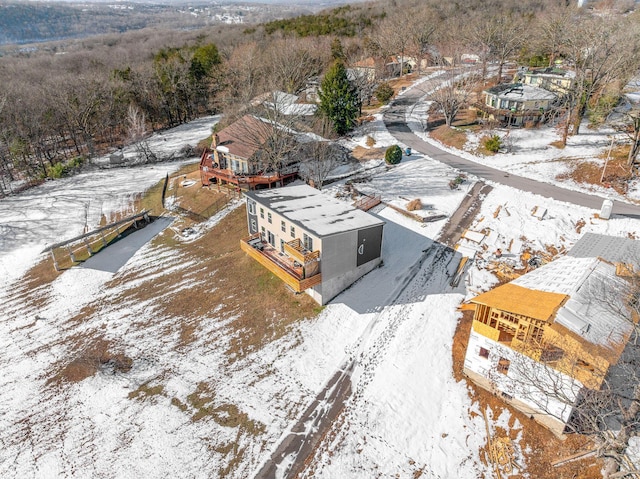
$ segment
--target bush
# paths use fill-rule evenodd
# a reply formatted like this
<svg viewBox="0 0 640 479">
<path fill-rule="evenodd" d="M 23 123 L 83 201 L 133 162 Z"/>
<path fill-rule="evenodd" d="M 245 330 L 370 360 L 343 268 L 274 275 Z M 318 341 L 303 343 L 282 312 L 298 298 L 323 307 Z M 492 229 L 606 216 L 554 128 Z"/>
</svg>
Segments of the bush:
<svg viewBox="0 0 640 479">
<path fill-rule="evenodd" d="M 374 138 L 371 136 L 367 136 L 366 140 L 366 144 L 368 147 L 372 147 L 374 146 L 376 142 Z"/>
<path fill-rule="evenodd" d="M 386 82 L 382 82 L 377 88 L 374 93 L 377 99 L 381 103 L 386 103 L 392 98 L 394 94 L 394 89 Z"/>
<path fill-rule="evenodd" d="M 82 156 L 78 156 L 69 161 L 69 167 L 74 169 L 82 167 L 84 163 L 84 159 Z"/>
<path fill-rule="evenodd" d="M 401 148 L 397 145 L 393 145 L 386 150 L 385 155 L 385 160 L 387 164 L 394 165 L 399 164 L 402 159 L 402 152 Z"/>
<path fill-rule="evenodd" d="M 484 140 L 484 146 L 489 152 L 497 153 L 503 145 L 502 139 L 499 135 L 495 134 Z"/>
<path fill-rule="evenodd" d="M 47 168 L 47 176 L 54 179 L 58 179 L 63 177 L 66 173 L 66 169 L 64 163 L 60 162 L 54 165 Z"/>
</svg>

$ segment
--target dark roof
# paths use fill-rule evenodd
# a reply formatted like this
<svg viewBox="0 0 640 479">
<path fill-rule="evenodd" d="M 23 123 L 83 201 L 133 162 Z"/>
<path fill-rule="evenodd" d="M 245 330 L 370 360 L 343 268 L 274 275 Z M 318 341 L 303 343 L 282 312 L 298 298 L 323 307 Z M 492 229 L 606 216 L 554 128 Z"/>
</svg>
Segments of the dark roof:
<svg viewBox="0 0 640 479">
<path fill-rule="evenodd" d="M 238 157 L 245 159 L 251 158 L 261 147 L 269 137 L 273 127 L 268 123 L 261 120 L 251 115 L 246 115 L 241 118 L 227 127 L 218 132 L 218 141 L 217 146 L 222 146 L 228 149 L 229 153 Z"/>
</svg>

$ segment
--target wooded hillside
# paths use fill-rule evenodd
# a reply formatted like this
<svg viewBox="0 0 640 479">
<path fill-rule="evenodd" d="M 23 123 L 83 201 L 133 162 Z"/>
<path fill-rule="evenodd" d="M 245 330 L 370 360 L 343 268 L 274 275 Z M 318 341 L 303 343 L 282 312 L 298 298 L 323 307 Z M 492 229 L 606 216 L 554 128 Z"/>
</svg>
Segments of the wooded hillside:
<svg viewBox="0 0 640 479">
<path fill-rule="evenodd" d="M 573 63 L 582 61 L 575 52 L 591 51 L 589 41 L 611 46 L 601 59 L 624 57 L 626 66 L 595 82 L 585 78 L 585 85 L 590 85 L 589 102 L 598 102 L 606 86 L 608 98 L 636 71 L 638 16 L 629 13 L 635 4 L 629 0 L 601 2 L 579 10 L 559 0 L 527 0 L 515 3 L 509 0 L 460 0 L 453 2 L 405 0 L 339 7 L 316 15 L 252 25 L 217 25 L 195 30 L 151 29 L 43 44 L 0 57 L 0 195 L 12 179 L 34 180 L 63 173 L 93 155 L 125 145 L 153 131 L 186 122 L 205 114 L 224 113 L 230 120 L 243 113 L 253 98 L 268 91 L 302 92 L 309 78 L 323 74 L 337 57 L 348 66 L 369 56 L 385 62 L 400 54 L 430 64 L 440 64 L 447 58 L 455 62 L 464 54 L 475 53 L 484 63 L 495 62 L 501 68 L 508 61 L 546 66 L 558 58 Z M 80 15 L 72 6 L 50 11 L 52 22 L 47 24 L 52 31 L 61 27 L 63 14 Z M 374 84 L 357 84 L 362 101 L 372 96 Z M 610 36 L 611 42 L 596 39 L 597 32 Z M 583 115 L 592 105 L 580 103 Z M 584 72 L 595 70 L 586 64 Z"/>
</svg>

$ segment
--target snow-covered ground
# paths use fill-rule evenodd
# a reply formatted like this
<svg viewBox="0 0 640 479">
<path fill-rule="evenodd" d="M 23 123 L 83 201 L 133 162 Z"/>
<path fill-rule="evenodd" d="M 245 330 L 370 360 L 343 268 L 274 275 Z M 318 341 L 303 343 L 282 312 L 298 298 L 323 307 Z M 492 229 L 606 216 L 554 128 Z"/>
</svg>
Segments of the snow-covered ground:
<svg viewBox="0 0 640 479">
<path fill-rule="evenodd" d="M 180 342 L 180 322 L 196 319 L 164 316 L 160 302 L 179 299 L 182 291 L 196 286 L 197 263 L 172 247 L 143 246 L 117 275 L 80 268 L 67 271 L 42 290 L 42 304 L 32 305 L 12 293 L 15 281 L 36 259 L 46 244 L 79 234 L 86 224 L 96 225 L 101 215 L 128 209 L 131 196 L 161 179 L 175 164 L 96 172 L 50 183 L 0 202 L 1 238 L 0 340 L 0 477 L 84 477 L 127 478 L 212 477 L 228 471 L 225 477 L 246 478 L 255 473 L 282 436 L 348 356 L 357 358 L 352 398 L 317 452 L 306 475 L 327 478 L 415 477 L 470 478 L 492 475 L 479 458 L 479 448 L 486 443 L 484 422 L 463 383 L 456 383 L 452 375 L 451 346 L 461 300 L 489 287 L 496 279 L 481 267 L 495 248 L 568 249 L 585 231 L 638 237 L 640 222 L 632 219 L 597 220 L 592 211 L 496 185 L 486 197 L 472 230 L 489 232 L 481 241 L 462 240 L 463 249 L 479 251 L 466 281 L 452 289 L 444 275 L 434 275 L 418 264 L 422 253 L 436 239 L 446 220 L 420 224 L 388 207 L 378 213 L 387 222 L 383 246 L 384 266 L 371 272 L 330 303 L 318 317 L 301 322 L 286 336 L 231 363 L 223 352 L 231 339 L 226 328 L 232 318 L 221 317 L 214 306 L 195 322 L 197 339 L 185 347 Z M 376 194 L 399 208 L 419 197 L 424 209 L 450 216 L 472 185 L 473 177 L 454 191 L 447 185 L 458 173 L 416 152 L 392 169 L 377 163 L 357 189 Z M 132 359 L 131 371 L 121 373 L 108 364 L 81 382 L 62 385 L 47 383 L 56 367 L 78 354 L 77 346 L 96 339 Z M 173 286 L 173 292 L 160 300 L 136 300 L 135 291 L 147 290 L 168 271 L 181 272 L 183 280 Z M 374 136 L 377 148 L 395 143 L 378 116 L 366 131 L 352 140 L 363 146 L 367 135 Z M 206 419 L 194 420 L 194 394 L 216 413 Z M 213 123 L 199 123 L 192 133 L 186 125 L 178 136 L 206 137 Z M 528 144 L 539 158 L 546 158 L 542 145 Z M 340 193 L 344 181 L 331 184 L 326 193 Z M 215 385 L 209 392 L 200 384 Z M 533 216 L 534 208 L 547 214 Z"/>
<path fill-rule="evenodd" d="M 487 157 L 476 152 L 482 138 L 490 132 L 476 133 L 467 131 L 467 142 L 464 150 L 448 147 L 429 136 L 425 131 L 430 105 L 428 90 L 418 103 L 407 113 L 407 121 L 414 134 L 444 150 L 469 160 L 511 173 L 548 183 L 557 184 L 568 189 L 598 194 L 622 201 L 640 201 L 640 182 L 636 179 L 630 182 L 627 196 L 623 197 L 612 188 L 602 185 L 587 185 L 566 179 L 561 181 L 556 178 L 560 175 L 571 172 L 576 161 L 591 161 L 604 169 L 607 152 L 613 141 L 614 145 L 624 144 L 629 139 L 609 127 L 592 129 L 586 119 L 582 124 L 579 135 L 569 136 L 565 148 L 559 148 L 552 145 L 561 139 L 560 129 L 548 126 L 537 128 L 497 128 L 490 133 L 500 135 L 504 146 L 500 153 Z"/>
</svg>

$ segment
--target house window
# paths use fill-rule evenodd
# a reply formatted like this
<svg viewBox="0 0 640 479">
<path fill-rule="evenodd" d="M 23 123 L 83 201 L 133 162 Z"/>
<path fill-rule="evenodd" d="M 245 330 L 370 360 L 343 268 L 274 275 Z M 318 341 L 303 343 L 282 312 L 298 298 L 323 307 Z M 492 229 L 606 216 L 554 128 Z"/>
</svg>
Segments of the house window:
<svg viewBox="0 0 640 479">
<path fill-rule="evenodd" d="M 489 358 L 489 350 L 482 347 L 480 347 L 479 352 L 479 356 L 484 358 L 487 359 Z"/>
<path fill-rule="evenodd" d="M 255 201 L 251 200 L 248 201 L 248 206 L 249 214 L 255 215 L 256 213 L 256 206 Z"/>
<path fill-rule="evenodd" d="M 260 216 L 263 220 L 264 218 L 264 209 L 262 208 L 260 208 Z"/>
<path fill-rule="evenodd" d="M 264 226 L 262 226 L 261 229 L 261 239 L 264 241 L 266 237 L 266 231 Z"/>
<path fill-rule="evenodd" d="M 272 215 L 269 211 L 268 216 L 268 222 L 271 223 L 272 223 Z"/>
<path fill-rule="evenodd" d="M 275 238 L 273 234 L 269 231 L 267 231 L 268 241 L 272 246 L 275 246 Z"/>
<path fill-rule="evenodd" d="M 313 239 L 305 233 L 304 235 L 303 233 L 303 244 L 305 249 L 309 251 L 313 251 Z"/>
<path fill-rule="evenodd" d="M 295 238 L 295 228 L 296 227 L 292 226 L 290 228 L 290 236 L 293 238 Z"/>
<path fill-rule="evenodd" d="M 501 357 L 498 362 L 497 371 L 503 374 L 507 375 L 509 370 L 510 362 L 510 360 Z"/>
<path fill-rule="evenodd" d="M 285 242 L 282 238 L 280 241 L 280 252 L 283 253 L 284 253 L 284 246 Z"/>
<path fill-rule="evenodd" d="M 286 225 L 285 221 L 281 221 L 281 231 L 286 233 Z"/>
<path fill-rule="evenodd" d="M 251 219 L 251 233 L 256 233 L 258 231 L 257 228 L 257 223 L 255 219 Z"/>
</svg>

